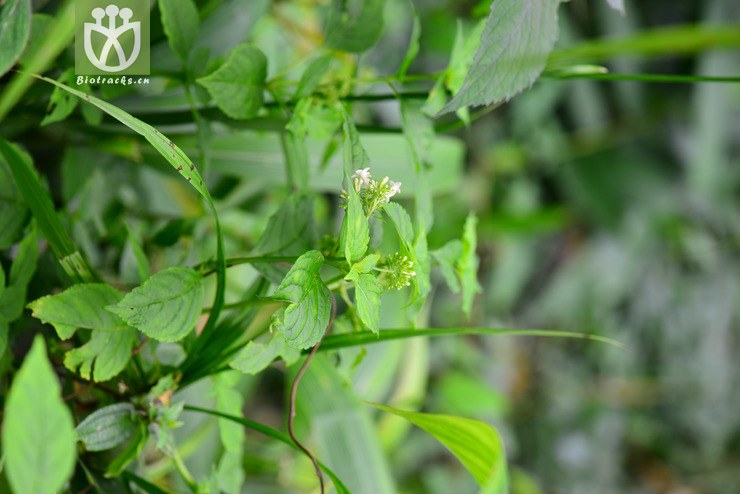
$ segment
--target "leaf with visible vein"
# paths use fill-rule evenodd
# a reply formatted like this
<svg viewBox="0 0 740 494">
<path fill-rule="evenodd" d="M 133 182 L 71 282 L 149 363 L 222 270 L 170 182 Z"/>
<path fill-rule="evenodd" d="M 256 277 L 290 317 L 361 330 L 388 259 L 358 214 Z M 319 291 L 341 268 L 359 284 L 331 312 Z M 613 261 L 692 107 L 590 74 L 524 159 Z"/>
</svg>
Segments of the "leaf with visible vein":
<svg viewBox="0 0 740 494">
<path fill-rule="evenodd" d="M 76 436 L 71 413 L 62 400 L 60 385 L 47 357 L 43 337 L 38 334 L 20 369 L 15 376 L 5 403 L 4 418 L 2 426 L 2 447 L 5 458 L 4 473 L 15 493 L 52 493 L 59 492 L 72 474 L 76 460 Z"/>
<path fill-rule="evenodd" d="M 84 444 L 86 451 L 102 451 L 113 448 L 125 442 L 136 434 L 138 420 L 134 406 L 129 403 L 118 403 L 98 409 L 89 415 L 77 425 L 76 430 L 78 438 Z"/>
<path fill-rule="evenodd" d="M 79 367 L 79 374 L 85 379 L 101 382 L 108 381 L 122 372 L 130 361 L 132 349 L 138 341 L 136 331 L 128 327 L 118 331 L 106 331 L 94 330 L 89 341 L 81 347 L 70 350 L 65 354 L 64 363 L 65 367 L 74 373 Z"/>
<path fill-rule="evenodd" d="M 120 318 L 106 310 L 107 306 L 118 303 L 124 296 L 111 286 L 104 284 L 77 284 L 56 295 L 45 296 L 28 304 L 28 308 L 32 310 L 32 315 L 43 322 L 54 326 L 59 337 L 64 340 L 70 338 L 77 329 L 91 329 L 109 331 L 116 331 L 121 330 L 127 326 Z"/>
<path fill-rule="evenodd" d="M 321 279 L 319 272 L 324 263 L 324 256 L 319 252 L 313 249 L 299 257 L 277 289 L 276 293 L 268 298 L 272 300 L 290 302 L 283 314 L 274 318 L 275 328 L 283 334 L 289 346 L 304 349 L 314 346 L 321 340 L 328 325 L 330 317 L 331 305 L 330 292 Z"/>
<path fill-rule="evenodd" d="M 438 114 L 442 114 L 470 106 L 478 106 L 507 100 L 532 85 L 542 72 L 558 35 L 558 25 L 557 10 L 561 0 L 496 0 L 491 4 L 491 8 L 481 40 L 472 65 L 466 75 L 462 86 L 455 96 Z"/>
<path fill-rule="evenodd" d="M 157 273 L 125 296 L 120 302 L 107 308 L 111 312 L 117 315 L 127 323 L 155 340 L 172 342 L 180 340 L 192 331 L 201 312 L 204 296 L 202 277 L 197 271 L 186 267 L 170 267 Z"/>
<path fill-rule="evenodd" d="M 220 109 L 227 115 L 235 119 L 247 119 L 255 116 L 264 103 L 263 89 L 267 74 L 267 59 L 260 49 L 251 44 L 243 44 L 234 48 L 226 62 L 219 69 L 207 76 L 196 81 L 206 88 L 213 98 Z"/>
<path fill-rule="evenodd" d="M 503 443 L 496 429 L 486 423 L 472 419 L 454 416 L 413 412 L 398 409 L 375 403 L 368 403 L 379 409 L 406 419 L 410 422 L 433 436 L 452 452 L 461 462 L 487 494 L 504 494 L 508 493 L 507 467 Z"/>
</svg>

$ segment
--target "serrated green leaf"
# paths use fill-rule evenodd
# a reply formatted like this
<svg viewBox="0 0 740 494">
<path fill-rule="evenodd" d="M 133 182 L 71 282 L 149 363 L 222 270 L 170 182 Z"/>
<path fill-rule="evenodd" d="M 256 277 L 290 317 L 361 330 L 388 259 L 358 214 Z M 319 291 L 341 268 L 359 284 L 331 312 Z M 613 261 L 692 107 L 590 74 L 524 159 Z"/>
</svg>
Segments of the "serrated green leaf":
<svg viewBox="0 0 740 494">
<path fill-rule="evenodd" d="M 43 337 L 38 335 L 14 379 L 6 401 L 2 433 L 2 446 L 5 459 L 4 472 L 14 492 L 18 494 L 35 493 L 55 493 L 60 491 L 73 472 L 76 459 L 76 437 L 71 413 L 62 400 L 60 385 L 47 357 Z"/>
<path fill-rule="evenodd" d="M 408 69 L 417 56 L 420 48 L 421 26 L 421 22 L 413 3 L 410 1 L 413 17 L 413 24 L 408 46 L 406 53 L 397 73 L 398 79 L 404 79 Z"/>
<path fill-rule="evenodd" d="M 49 113 L 45 116 L 40 125 L 45 126 L 57 122 L 65 120 L 73 112 L 77 105 L 78 99 L 69 93 L 58 87 L 55 87 L 51 95 L 49 103 Z M 63 73 L 58 80 L 70 84 L 74 79 L 74 70 L 70 68 Z"/>
<path fill-rule="evenodd" d="M 479 262 L 476 251 L 477 247 L 477 236 L 476 232 L 477 218 L 474 214 L 470 214 L 467 219 L 464 228 L 462 240 L 462 251 L 457 265 L 457 269 L 459 273 L 462 291 L 463 307 L 465 313 L 469 318 L 471 311 L 474 298 L 476 294 L 482 291 L 477 279 Z"/>
<path fill-rule="evenodd" d="M 283 334 L 289 346 L 304 349 L 314 346 L 321 340 L 328 326 L 332 304 L 329 291 L 321 279 L 319 272 L 324 263 L 324 257 L 320 252 L 313 250 L 304 254 L 298 258 L 279 286 L 275 294 L 269 298 L 273 300 L 291 302 L 282 315 L 274 319 L 275 328 Z"/>
<path fill-rule="evenodd" d="M 32 310 L 32 315 L 43 322 L 54 326 L 59 337 L 64 340 L 70 338 L 77 329 L 91 329 L 107 331 L 117 331 L 123 329 L 126 325 L 120 318 L 106 310 L 107 306 L 118 303 L 123 297 L 121 293 L 110 286 L 105 284 L 78 284 L 71 287 L 59 294 L 42 297 L 28 304 L 28 308 Z"/>
<path fill-rule="evenodd" d="M 368 273 L 375 267 L 380 258 L 379 254 L 369 254 L 364 258 L 360 261 L 352 265 L 349 273 L 345 277 L 346 280 L 352 280 L 356 279 L 359 274 Z"/>
<path fill-rule="evenodd" d="M 310 96 L 318 85 L 320 84 L 323 77 L 329 69 L 334 57 L 330 54 L 325 54 L 313 60 L 308 66 L 302 75 L 292 99 L 297 100 Z"/>
<path fill-rule="evenodd" d="M 333 0 L 328 16 L 325 32 L 325 43 L 327 47 L 338 50 L 357 53 L 362 52 L 372 47 L 378 40 L 383 32 L 384 24 L 384 14 L 385 0 Z"/>
<path fill-rule="evenodd" d="M 437 262 L 448 286 L 454 293 L 460 293 L 460 284 L 457 271 L 456 266 L 461 257 L 463 248 L 460 240 L 455 239 L 449 242 L 442 247 L 432 252 L 432 255 Z"/>
<path fill-rule="evenodd" d="M 121 317 L 125 322 L 155 340 L 172 342 L 180 340 L 193 330 L 201 312 L 204 298 L 204 291 L 201 283 L 202 277 L 197 271 L 186 267 L 170 267 L 157 273 L 125 296 L 120 302 L 107 308 L 111 312 Z"/>
<path fill-rule="evenodd" d="M 374 275 L 366 273 L 358 275 L 354 281 L 355 287 L 355 300 L 357 308 L 357 312 L 360 319 L 369 329 L 375 333 L 379 333 L 380 301 L 380 296 L 383 290 L 383 286 Z"/>
<path fill-rule="evenodd" d="M 410 412 L 374 403 L 369 404 L 375 407 L 403 418 L 432 435 L 453 453 L 473 476 L 486 493 L 495 494 L 504 494 L 508 493 L 507 467 L 503 443 L 497 431 L 491 426 L 481 421 L 455 416 Z"/>
<path fill-rule="evenodd" d="M 65 355 L 64 364 L 70 371 L 74 372 L 79 368 L 80 375 L 85 379 L 91 379 L 96 382 L 102 382 L 112 379 L 125 369 L 131 357 L 131 351 L 137 342 L 137 332 L 131 328 L 125 328 L 118 331 L 106 331 L 94 330 L 89 341 L 81 347 L 68 351 Z"/>
<path fill-rule="evenodd" d="M 351 185 L 348 195 L 347 207 L 340 231 L 340 250 L 344 255 L 348 263 L 352 264 L 356 260 L 361 259 L 367 250 L 370 238 L 369 224 L 363 208 L 362 201 L 357 193 Z"/>
<path fill-rule="evenodd" d="M 406 211 L 400 204 L 391 202 L 383 205 L 383 210 L 393 225 L 398 235 L 400 241 L 404 249 L 405 253 L 412 253 L 413 251 L 412 247 L 414 239 L 414 232 L 412 223 L 409 215 Z"/>
<path fill-rule="evenodd" d="M 491 10 L 472 64 L 459 91 L 452 100 L 441 110 L 440 114 L 471 106 L 477 106 L 507 100 L 532 85 L 544 68 L 549 54 L 552 50 L 558 34 L 557 10 L 561 0 L 496 0 L 491 5 Z"/>
<path fill-rule="evenodd" d="M 255 116 L 264 103 L 263 89 L 267 74 L 267 59 L 260 49 L 250 44 L 241 44 L 234 48 L 226 62 L 218 69 L 206 77 L 200 78 L 197 82 L 204 86 L 211 95 L 220 109 L 227 115 L 236 119 L 247 119 Z"/>
<path fill-rule="evenodd" d="M 134 406 L 129 403 L 118 403 L 101 408 L 86 417 L 76 428 L 77 435 L 87 451 L 101 451 L 113 448 L 127 441 L 135 435 L 138 427 L 138 420 Z"/>
<path fill-rule="evenodd" d="M 275 333 L 267 344 L 263 343 L 251 341 L 245 346 L 229 364 L 229 366 L 246 374 L 255 375 L 269 366 L 276 358 L 280 357 L 289 365 L 293 363 L 299 358 L 300 354 L 297 350 L 288 346 L 284 336 L 280 333 Z"/>
<path fill-rule="evenodd" d="M 158 3 L 161 13 L 162 25 L 170 46 L 175 54 L 179 57 L 184 64 L 187 64 L 190 54 L 198 34 L 199 28 L 199 17 L 198 10 L 195 4 L 192 0 L 159 0 Z"/>
<path fill-rule="evenodd" d="M 0 5 L 0 48 L 0 76 L 4 75 L 16 62 L 22 54 L 29 40 L 31 24 L 31 0 L 9 0 Z"/>
</svg>

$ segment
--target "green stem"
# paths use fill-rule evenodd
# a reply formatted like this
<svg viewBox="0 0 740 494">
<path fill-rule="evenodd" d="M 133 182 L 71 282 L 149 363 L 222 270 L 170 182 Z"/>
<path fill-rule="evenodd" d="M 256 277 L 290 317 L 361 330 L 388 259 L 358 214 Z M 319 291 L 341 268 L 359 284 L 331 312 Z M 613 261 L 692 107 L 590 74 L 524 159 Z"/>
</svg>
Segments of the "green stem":
<svg viewBox="0 0 740 494">
<path fill-rule="evenodd" d="M 172 458 L 173 462 L 180 475 L 193 493 L 198 493 L 198 487 L 197 483 L 190 472 L 180 456 L 179 452 L 175 449 Z"/>
</svg>

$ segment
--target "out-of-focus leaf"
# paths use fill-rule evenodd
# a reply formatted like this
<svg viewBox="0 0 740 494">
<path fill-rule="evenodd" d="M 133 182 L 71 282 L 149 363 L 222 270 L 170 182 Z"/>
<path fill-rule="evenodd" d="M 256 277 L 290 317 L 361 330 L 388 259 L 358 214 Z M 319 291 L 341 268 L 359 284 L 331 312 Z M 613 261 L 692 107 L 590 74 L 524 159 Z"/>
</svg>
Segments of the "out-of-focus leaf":
<svg viewBox="0 0 740 494">
<path fill-rule="evenodd" d="M 498 433 L 492 426 L 480 421 L 461 417 L 413 412 L 406 411 L 370 402 L 372 406 L 406 419 L 436 438 L 455 455 L 473 476 L 486 494 L 507 494 L 508 486 L 506 460 L 503 443 Z"/>
<path fill-rule="evenodd" d="M 229 116 L 236 119 L 245 119 L 255 116 L 264 103 L 263 87 L 267 74 L 267 59 L 260 49 L 250 44 L 243 44 L 234 48 L 225 64 L 208 76 L 198 79 L 199 83 L 207 89 L 221 110 Z"/>
<path fill-rule="evenodd" d="M 28 210 L 21 193 L 18 189 L 9 166 L 0 153 L 0 224 L 4 226 L 0 230 L 0 249 L 5 249 L 12 245 L 20 235 L 22 229 L 28 218 Z"/>
<path fill-rule="evenodd" d="M 178 341 L 192 331 L 199 316 L 203 305 L 204 294 L 201 275 L 193 269 L 177 266 L 160 271 L 129 293 L 118 304 L 107 307 L 109 311 L 119 316 L 127 323 L 152 338 L 162 341 Z"/>
<path fill-rule="evenodd" d="M 293 97 L 293 99 L 298 100 L 311 95 L 316 87 L 320 84 L 321 80 L 330 67 L 334 57 L 330 54 L 325 54 L 313 60 L 308 66 L 302 75 Z"/>
<path fill-rule="evenodd" d="M 16 62 L 20 57 L 24 50 L 29 39 L 31 24 L 31 0 L 9 0 L 0 5 L 0 48 L 0 76 L 4 75 Z"/>
<path fill-rule="evenodd" d="M 469 317 L 471 312 L 474 298 L 476 294 L 482 291 L 477 279 L 479 262 L 476 251 L 477 247 L 477 235 L 476 231 L 477 219 L 476 215 L 470 214 L 467 219 L 464 228 L 462 240 L 462 251 L 457 266 L 461 284 L 463 303 L 463 310 Z"/>
<path fill-rule="evenodd" d="M 305 349 L 316 345 L 322 338 L 327 328 L 332 304 L 329 291 L 321 279 L 319 272 L 324 263 L 324 257 L 320 252 L 313 250 L 307 252 L 298 258 L 295 263 L 270 299 L 290 303 L 283 314 L 275 317 L 274 322 L 276 329 L 283 334 L 288 345 L 292 347 Z"/>
<path fill-rule="evenodd" d="M 43 337 L 39 334 L 34 340 L 33 344 L 20 369 L 15 376 L 5 404 L 4 420 L 2 426 L 2 447 L 5 458 L 4 472 L 14 493 L 55 493 L 60 491 L 73 472 L 76 459 L 76 437 L 71 413 L 62 400 L 60 387 L 57 378 L 47 357 Z"/>
<path fill-rule="evenodd" d="M 250 341 L 228 365 L 233 368 L 247 374 L 256 375 L 270 365 L 276 358 L 280 357 L 289 365 L 295 362 L 300 355 L 296 350 L 288 346 L 284 336 L 279 333 L 275 333 L 267 344 L 253 341 Z"/>
<path fill-rule="evenodd" d="M 137 418 L 135 408 L 129 403 L 118 403 L 101 408 L 86 417 L 76 428 L 77 435 L 87 451 L 101 451 L 113 448 L 125 442 L 136 434 L 137 426 Z"/>
<path fill-rule="evenodd" d="M 624 0 L 606 0 L 608 4 L 611 8 L 624 15 L 626 14 L 625 9 Z"/>
<path fill-rule="evenodd" d="M 161 13 L 162 25 L 169 42 L 170 46 L 175 54 L 186 64 L 198 34 L 199 26 L 198 10 L 193 0 L 159 0 L 158 3 Z"/>
<path fill-rule="evenodd" d="M 317 355 L 313 360 L 302 380 L 298 393 L 297 406 L 298 418 L 304 418 L 310 426 L 311 434 L 315 439 L 318 447 L 318 457 L 328 465 L 342 480 L 353 494 L 372 494 L 396 492 L 388 463 L 383 453 L 377 432 L 366 409 L 327 357 Z"/>
<path fill-rule="evenodd" d="M 549 54 L 557 38 L 558 30 L 557 9 L 561 0 L 497 0 L 491 4 L 491 10 L 481 40 L 473 62 L 458 93 L 439 113 L 445 113 L 465 107 L 483 105 L 507 100 L 530 86 L 537 79 L 544 68 Z"/>
<path fill-rule="evenodd" d="M 432 255 L 437 262 L 448 286 L 453 293 L 459 293 L 460 289 L 460 283 L 458 278 L 458 274 L 456 270 L 456 266 L 462 254 L 462 242 L 456 239 L 449 242 L 442 247 L 432 252 Z"/>
<path fill-rule="evenodd" d="M 103 382 L 111 379 L 123 371 L 131 358 L 131 351 L 137 342 L 137 335 L 135 330 L 131 328 L 126 328 L 116 331 L 106 331 L 94 330 L 91 339 L 81 347 L 68 351 L 65 355 L 64 364 L 69 370 L 74 372 L 79 366 L 79 374 L 86 379 L 91 379 L 96 382 Z"/>
<path fill-rule="evenodd" d="M 384 14 L 385 0 L 333 0 L 329 12 L 325 32 L 325 43 L 328 48 L 357 53 L 362 52 L 372 47 L 378 40 L 383 32 L 384 24 Z"/>
<path fill-rule="evenodd" d="M 69 339 L 79 328 L 106 331 L 120 331 L 127 325 L 118 317 L 104 308 L 117 303 L 123 298 L 122 294 L 107 284 L 78 284 L 71 287 L 59 294 L 55 295 L 45 296 L 28 304 L 33 316 L 45 323 L 53 325 L 61 339 Z"/>
<path fill-rule="evenodd" d="M 397 73 L 398 79 L 403 79 L 406 74 L 409 67 L 416 58 L 420 48 L 421 26 L 421 22 L 414 6 L 413 2 L 409 2 L 413 12 L 413 20 L 412 31 L 410 36 L 409 43 L 406 53 Z"/>
<path fill-rule="evenodd" d="M 224 450 L 216 469 L 216 477 L 221 491 L 230 494 L 239 494 L 244 481 L 244 471 L 241 463 L 244 451 L 245 432 L 241 426 L 225 419 L 219 418 L 219 430 Z M 214 375 L 214 389 L 217 409 L 222 413 L 234 415 L 241 415 L 244 401 L 242 396 L 235 387 L 242 376 L 233 370 Z"/>
</svg>

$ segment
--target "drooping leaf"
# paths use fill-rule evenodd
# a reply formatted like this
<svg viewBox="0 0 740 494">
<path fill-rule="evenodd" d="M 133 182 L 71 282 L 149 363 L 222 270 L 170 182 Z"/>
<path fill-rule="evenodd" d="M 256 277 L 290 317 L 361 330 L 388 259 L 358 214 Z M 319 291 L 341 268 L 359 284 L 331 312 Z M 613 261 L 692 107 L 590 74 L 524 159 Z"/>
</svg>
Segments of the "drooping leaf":
<svg viewBox="0 0 740 494">
<path fill-rule="evenodd" d="M 470 214 L 467 219 L 464 228 L 462 240 L 462 252 L 457 267 L 459 273 L 462 291 L 463 305 L 463 310 L 469 317 L 471 312 L 474 298 L 476 294 L 482 291 L 477 279 L 479 262 L 476 251 L 477 247 L 477 235 L 476 230 L 477 218 L 474 214 Z"/>
<path fill-rule="evenodd" d="M 135 330 L 130 327 L 116 331 L 106 331 L 94 330 L 89 341 L 81 347 L 68 351 L 65 355 L 64 364 L 72 373 L 79 368 L 80 375 L 85 379 L 91 379 L 96 382 L 103 382 L 111 379 L 123 371 L 131 358 L 131 351 L 137 342 L 137 335 Z"/>
<path fill-rule="evenodd" d="M 491 8 L 481 40 L 473 62 L 458 93 L 439 113 L 445 113 L 465 107 L 483 105 L 507 100 L 533 84 L 544 68 L 549 54 L 557 38 L 558 30 L 557 9 L 561 0 L 496 0 L 491 4 Z"/>
<path fill-rule="evenodd" d="M 123 298 L 122 294 L 107 284 L 77 284 L 56 295 L 45 296 L 28 304 L 28 308 L 32 310 L 32 315 L 43 322 L 50 324 L 55 328 L 59 337 L 64 340 L 70 338 L 77 329 L 92 329 L 104 331 L 120 331 L 127 325 L 118 317 L 104 308 L 117 303 Z"/>
<path fill-rule="evenodd" d="M 6 401 L 2 432 L 2 446 L 5 459 L 4 472 L 14 493 L 58 493 L 73 473 L 76 458 L 76 437 L 71 413 L 62 400 L 60 387 L 57 378 L 47 357 L 43 337 L 38 335 L 14 379 Z"/>
<path fill-rule="evenodd" d="M 134 406 L 129 403 L 118 403 L 101 408 L 86 417 L 76 428 L 77 435 L 87 451 L 101 451 L 113 448 L 127 441 L 136 434 L 138 420 Z"/>
<path fill-rule="evenodd" d="M 31 0 L 9 0 L 0 5 L 0 48 L 0 76 L 4 75 L 16 62 L 22 54 L 28 42 L 30 33 L 31 23 Z"/>
<path fill-rule="evenodd" d="M 329 322 L 332 302 L 330 296 L 330 292 L 321 279 L 319 272 L 324 262 L 324 257 L 320 252 L 313 250 L 307 252 L 298 258 L 279 286 L 276 292 L 269 298 L 273 300 L 290 302 L 282 315 L 275 317 L 274 322 L 276 329 L 283 334 L 289 346 L 302 349 L 312 347 L 321 340 Z"/>
<path fill-rule="evenodd" d="M 234 48 L 225 64 L 208 76 L 198 79 L 199 83 L 205 87 L 211 95 L 220 109 L 229 116 L 236 119 L 246 119 L 255 116 L 264 103 L 263 87 L 267 74 L 267 59 L 260 49 L 250 44 L 241 44 Z"/>
<path fill-rule="evenodd" d="M 421 27 L 421 22 L 414 6 L 413 2 L 409 2 L 413 12 L 413 24 L 408 46 L 406 53 L 397 73 L 397 77 L 402 80 L 405 76 L 410 65 L 416 58 L 419 52 L 420 47 Z"/>
<path fill-rule="evenodd" d="M 245 346 L 229 364 L 229 366 L 244 373 L 253 375 L 257 374 L 269 366 L 276 358 L 280 357 L 289 365 L 295 362 L 300 355 L 295 349 L 288 346 L 284 336 L 280 333 L 275 333 L 272 338 L 267 344 L 263 343 L 251 341 Z"/>
<path fill-rule="evenodd" d="M 357 53 L 362 52 L 372 47 L 378 40 L 383 32 L 384 24 L 384 15 L 385 0 L 333 0 L 329 12 L 325 32 L 325 43 L 327 47 L 338 50 Z"/>
<path fill-rule="evenodd" d="M 357 192 L 351 184 L 348 194 L 347 207 L 340 232 L 340 250 L 344 255 L 348 263 L 351 264 L 363 256 L 367 250 L 370 238 L 369 224 L 363 208 L 362 202 Z"/>
<path fill-rule="evenodd" d="M 414 232 L 412 223 L 409 215 L 403 207 L 397 203 L 390 202 L 383 205 L 383 211 L 391 221 L 398 235 L 400 242 L 406 253 L 412 252 L 412 246 L 414 239 Z"/>
<path fill-rule="evenodd" d="M 162 25 L 170 46 L 175 54 L 179 57 L 184 64 L 187 64 L 189 56 L 197 37 L 199 29 L 199 21 L 198 10 L 193 0 L 159 0 L 158 3 L 161 13 Z"/>
<path fill-rule="evenodd" d="M 380 296 L 383 290 L 383 286 L 374 275 L 366 273 L 358 275 L 354 280 L 355 288 L 355 300 L 357 307 L 357 311 L 361 321 L 374 333 L 379 333 L 379 322 L 381 302 L 380 301 Z"/>
<path fill-rule="evenodd" d="M 204 296 L 202 277 L 198 272 L 190 268 L 177 266 L 165 269 L 157 273 L 125 296 L 122 300 L 115 305 L 108 307 L 109 311 L 117 315 L 128 324 L 150 337 L 160 341 L 178 341 L 192 331 L 201 312 Z"/>
<path fill-rule="evenodd" d="M 437 439 L 455 455 L 472 475 L 487 494 L 507 494 L 508 486 L 506 460 L 503 443 L 497 431 L 491 426 L 481 421 L 455 416 L 410 412 L 374 403 L 369 403 L 374 407 L 404 418 L 425 431 Z"/>
<path fill-rule="evenodd" d="M 308 66 L 302 75 L 293 97 L 295 101 L 310 96 L 316 87 L 320 84 L 321 80 L 330 67 L 334 57 L 330 54 L 325 54 L 313 60 Z"/>
</svg>

